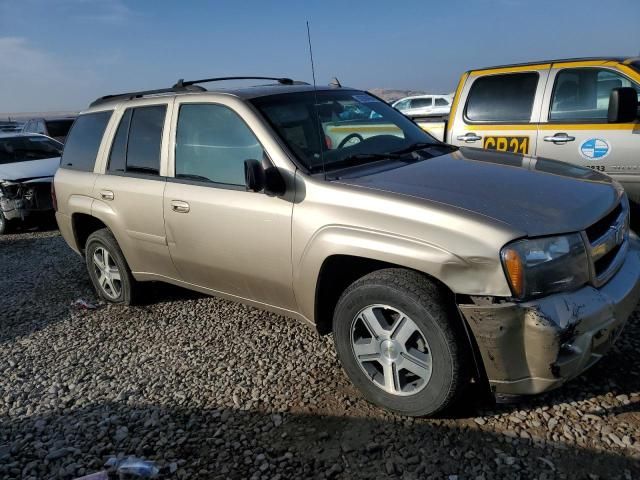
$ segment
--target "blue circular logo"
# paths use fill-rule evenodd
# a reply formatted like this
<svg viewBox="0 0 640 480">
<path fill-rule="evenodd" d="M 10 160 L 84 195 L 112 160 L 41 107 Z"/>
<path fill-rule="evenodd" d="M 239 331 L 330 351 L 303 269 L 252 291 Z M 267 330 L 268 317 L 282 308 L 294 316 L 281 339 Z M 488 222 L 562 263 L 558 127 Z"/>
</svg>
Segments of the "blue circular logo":
<svg viewBox="0 0 640 480">
<path fill-rule="evenodd" d="M 611 149 L 610 145 L 607 141 L 602 139 L 593 138 L 585 141 L 580 145 L 580 152 L 583 157 L 589 160 L 597 160 L 605 158 L 609 154 Z"/>
</svg>

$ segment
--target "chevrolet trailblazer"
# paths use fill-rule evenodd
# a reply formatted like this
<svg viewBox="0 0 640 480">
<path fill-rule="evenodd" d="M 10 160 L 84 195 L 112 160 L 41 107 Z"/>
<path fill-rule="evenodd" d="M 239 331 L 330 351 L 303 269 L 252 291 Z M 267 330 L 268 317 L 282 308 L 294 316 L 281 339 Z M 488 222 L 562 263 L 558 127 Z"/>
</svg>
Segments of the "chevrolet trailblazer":
<svg viewBox="0 0 640 480">
<path fill-rule="evenodd" d="M 55 180 L 58 225 L 68 245 L 85 258 L 89 275 L 99 295 L 108 302 L 130 304 L 136 300 L 140 282 L 163 281 L 294 317 L 313 325 L 322 334 L 333 333 L 337 353 L 349 378 L 371 402 L 404 415 L 432 415 L 458 400 L 472 382 L 487 386 L 496 395 L 534 394 L 556 388 L 594 364 L 615 341 L 640 297 L 638 239 L 629 229 L 629 203 L 618 182 L 589 168 L 514 154 L 452 146 L 436 140 L 399 112 L 366 92 L 343 87 L 317 88 L 281 77 L 267 86 L 206 90 L 200 84 L 220 80 L 180 81 L 171 88 L 101 97 L 79 116 L 71 130 Z"/>
</svg>

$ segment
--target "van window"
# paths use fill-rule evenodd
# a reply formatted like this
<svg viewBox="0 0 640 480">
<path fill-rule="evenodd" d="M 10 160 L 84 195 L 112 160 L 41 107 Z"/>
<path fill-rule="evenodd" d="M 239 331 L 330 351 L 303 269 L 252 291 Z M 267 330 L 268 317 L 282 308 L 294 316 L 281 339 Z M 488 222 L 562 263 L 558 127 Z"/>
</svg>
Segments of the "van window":
<svg viewBox="0 0 640 480">
<path fill-rule="evenodd" d="M 99 112 L 86 114 L 79 116 L 75 121 L 66 142 L 61 162 L 61 167 L 90 172 L 94 169 L 96 158 L 105 129 L 113 111 L 103 111 Z"/>
<path fill-rule="evenodd" d="M 608 116 L 609 97 L 612 89 L 623 87 L 634 87 L 640 94 L 640 88 L 624 77 L 610 70 L 593 68 L 577 68 L 563 70 L 557 73 L 549 116 L 550 121 L 606 121 Z"/>
<path fill-rule="evenodd" d="M 244 161 L 248 159 L 262 160 L 264 152 L 261 145 L 253 133 L 241 118 L 233 111 L 226 106 L 211 104 L 185 104 L 180 107 L 176 136 L 175 157 L 175 177 L 238 186 L 245 186 Z"/>
<path fill-rule="evenodd" d="M 532 111 L 539 75 L 535 72 L 483 76 L 477 79 L 472 85 L 469 93 L 465 111 L 466 118 L 472 122 L 498 122 L 502 123 L 511 122 L 530 122 Z"/>
<path fill-rule="evenodd" d="M 160 156 L 162 135 L 166 111 L 166 105 L 156 105 L 152 106 L 139 107 L 132 109 L 131 119 L 129 129 L 126 158 L 126 171 L 142 173 L 154 175 L 158 175 L 160 168 Z"/>
<path fill-rule="evenodd" d="M 446 99 L 439 97 L 435 99 L 435 106 L 448 106 L 449 104 L 449 103 Z"/>
</svg>

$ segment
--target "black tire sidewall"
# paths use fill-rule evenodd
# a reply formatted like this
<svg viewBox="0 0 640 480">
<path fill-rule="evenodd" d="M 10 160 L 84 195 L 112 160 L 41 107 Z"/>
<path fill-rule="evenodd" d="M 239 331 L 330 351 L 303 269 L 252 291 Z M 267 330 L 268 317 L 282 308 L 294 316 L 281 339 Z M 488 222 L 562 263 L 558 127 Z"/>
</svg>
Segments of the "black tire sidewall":
<svg viewBox="0 0 640 480">
<path fill-rule="evenodd" d="M 99 296 L 107 302 L 119 304 L 130 304 L 132 297 L 132 286 L 133 280 L 126 261 L 115 239 L 110 232 L 104 230 L 100 230 L 90 235 L 87 241 L 85 251 L 86 263 L 89 275 L 93 285 Z M 100 247 L 106 249 L 116 264 L 120 273 L 122 290 L 118 298 L 114 299 L 105 294 L 99 284 L 93 263 L 93 255 L 95 250 Z"/>
<path fill-rule="evenodd" d="M 348 376 L 368 400 L 400 414 L 421 416 L 434 413 L 442 409 L 449 398 L 454 380 L 454 372 L 453 363 L 456 359 L 448 344 L 456 339 L 447 338 L 447 332 L 439 326 L 437 312 L 433 312 L 421 302 L 403 290 L 384 285 L 369 284 L 360 286 L 344 295 L 337 306 L 334 317 L 334 339 L 339 357 Z M 427 340 L 432 357 L 432 374 L 427 386 L 419 392 L 410 396 L 401 396 L 389 394 L 374 384 L 363 372 L 353 354 L 351 343 L 351 323 L 356 314 L 364 308 L 374 304 L 386 304 L 400 311 L 411 318 L 418 326 Z"/>
</svg>

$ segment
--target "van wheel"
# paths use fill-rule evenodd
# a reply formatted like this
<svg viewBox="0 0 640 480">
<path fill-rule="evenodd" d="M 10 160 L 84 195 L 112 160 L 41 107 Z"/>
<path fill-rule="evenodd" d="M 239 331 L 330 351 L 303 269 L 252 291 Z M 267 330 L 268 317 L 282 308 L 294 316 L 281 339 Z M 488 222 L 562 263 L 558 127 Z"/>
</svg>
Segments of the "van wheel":
<svg viewBox="0 0 640 480">
<path fill-rule="evenodd" d="M 99 296 L 110 303 L 129 305 L 133 302 L 138 285 L 133 277 L 119 245 L 111 232 L 106 228 L 95 231 L 88 237 L 85 250 L 86 263 L 91 280 Z"/>
<path fill-rule="evenodd" d="M 456 310 L 449 304 L 442 289 L 417 272 L 400 269 L 386 269 L 371 273 L 353 283 L 342 295 L 335 310 L 333 321 L 334 340 L 339 358 L 348 376 L 368 401 L 403 415 L 420 416 L 435 414 L 454 403 L 469 383 L 470 360 L 469 351 Z"/>
</svg>

